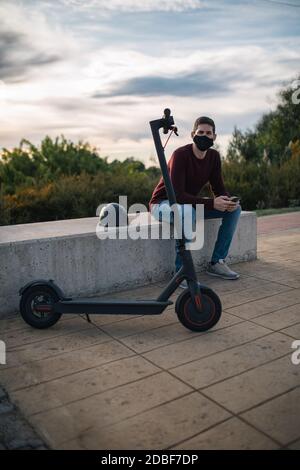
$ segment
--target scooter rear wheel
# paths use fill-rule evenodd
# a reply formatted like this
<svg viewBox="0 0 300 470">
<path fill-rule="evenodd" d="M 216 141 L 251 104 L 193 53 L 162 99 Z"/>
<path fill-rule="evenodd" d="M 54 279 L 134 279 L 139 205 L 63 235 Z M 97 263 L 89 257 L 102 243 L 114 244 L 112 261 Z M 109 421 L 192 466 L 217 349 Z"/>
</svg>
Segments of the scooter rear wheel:
<svg viewBox="0 0 300 470">
<path fill-rule="evenodd" d="M 185 289 L 179 296 L 176 302 L 175 309 L 179 320 L 184 326 L 190 330 L 199 332 L 211 329 L 220 319 L 222 311 L 222 306 L 219 298 L 215 292 L 209 288 L 205 287 L 201 287 L 201 294 L 202 312 L 199 312 L 194 306 L 189 289 Z"/>
<path fill-rule="evenodd" d="M 48 286 L 39 285 L 28 289 L 22 294 L 20 302 L 20 312 L 22 317 L 26 323 L 35 328 L 42 329 L 48 328 L 54 325 L 61 317 L 61 313 L 55 312 L 53 310 L 53 304 L 57 302 L 59 298 L 56 292 Z"/>
</svg>

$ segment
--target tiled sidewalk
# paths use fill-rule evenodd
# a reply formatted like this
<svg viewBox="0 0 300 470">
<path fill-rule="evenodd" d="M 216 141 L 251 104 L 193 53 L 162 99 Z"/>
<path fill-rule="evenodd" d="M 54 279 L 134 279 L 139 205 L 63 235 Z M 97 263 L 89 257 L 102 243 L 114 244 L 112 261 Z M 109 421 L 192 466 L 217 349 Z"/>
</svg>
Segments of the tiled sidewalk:
<svg viewBox="0 0 300 470">
<path fill-rule="evenodd" d="M 191 333 L 179 323 L 172 306 L 159 317 L 129 317 L 93 316 L 93 324 L 88 324 L 83 317 L 63 317 L 55 327 L 43 332 L 27 327 L 17 315 L 1 321 L 0 339 L 5 339 L 9 350 L 6 366 L 0 366 L 0 381 L 32 426 L 50 447 L 62 449 L 160 449 L 253 449 L 300 448 L 300 367 L 291 363 L 292 342 L 300 337 L 300 228 L 260 236 L 258 240 L 259 260 L 234 266 L 241 274 L 241 278 L 235 282 L 212 279 L 202 273 L 199 279 L 217 291 L 223 303 L 223 316 L 218 325 L 208 333 Z M 119 293 L 116 297 L 155 298 L 161 287 L 156 284 L 139 290 Z"/>
<path fill-rule="evenodd" d="M 257 231 L 258 235 L 260 235 L 274 232 L 274 231 L 278 232 L 284 230 L 295 228 L 300 228 L 300 211 L 296 212 L 293 212 L 281 214 L 259 217 L 257 220 Z"/>
</svg>

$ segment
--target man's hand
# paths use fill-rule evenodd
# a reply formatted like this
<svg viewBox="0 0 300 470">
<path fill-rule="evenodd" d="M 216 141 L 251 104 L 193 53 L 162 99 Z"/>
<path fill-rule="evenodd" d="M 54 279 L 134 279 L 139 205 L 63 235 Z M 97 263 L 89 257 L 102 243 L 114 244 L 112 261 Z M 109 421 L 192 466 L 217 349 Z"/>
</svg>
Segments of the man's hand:
<svg viewBox="0 0 300 470">
<path fill-rule="evenodd" d="M 223 212 L 227 210 L 227 211 L 231 212 L 235 210 L 239 204 L 232 201 L 231 200 L 228 196 L 219 196 L 214 199 L 214 209 L 218 210 Z"/>
<path fill-rule="evenodd" d="M 232 206 L 227 209 L 228 212 L 232 212 L 237 209 L 238 205 L 239 207 L 239 202 L 232 202 L 231 200 Z"/>
</svg>

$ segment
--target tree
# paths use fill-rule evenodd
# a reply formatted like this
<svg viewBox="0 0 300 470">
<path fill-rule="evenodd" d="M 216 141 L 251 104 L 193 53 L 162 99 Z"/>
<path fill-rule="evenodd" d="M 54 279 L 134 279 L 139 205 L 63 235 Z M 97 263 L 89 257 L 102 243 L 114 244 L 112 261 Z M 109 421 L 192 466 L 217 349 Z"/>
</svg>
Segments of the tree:
<svg viewBox="0 0 300 470">
<path fill-rule="evenodd" d="M 243 132 L 235 126 L 233 135 L 228 147 L 227 158 L 230 161 L 250 161 L 259 163 L 263 160 L 267 160 L 274 164 L 280 165 L 291 157 L 290 144 L 300 138 L 300 105 L 293 102 L 292 96 L 295 90 L 290 85 L 281 89 L 278 94 L 278 104 L 275 110 L 263 115 L 254 128 L 254 130 L 247 130 Z"/>
<path fill-rule="evenodd" d="M 17 189 L 33 186 L 40 186 L 54 180 L 63 175 L 78 175 L 85 172 L 89 174 L 94 174 L 100 171 L 108 171 L 109 165 L 106 158 L 102 158 L 98 155 L 97 151 L 88 144 L 81 141 L 75 143 L 68 141 L 63 135 L 53 140 L 47 135 L 42 141 L 39 148 L 26 139 L 22 139 L 19 146 L 11 150 L 3 149 L 2 156 L 0 162 L 0 187 L 3 194 L 13 194 Z"/>
</svg>

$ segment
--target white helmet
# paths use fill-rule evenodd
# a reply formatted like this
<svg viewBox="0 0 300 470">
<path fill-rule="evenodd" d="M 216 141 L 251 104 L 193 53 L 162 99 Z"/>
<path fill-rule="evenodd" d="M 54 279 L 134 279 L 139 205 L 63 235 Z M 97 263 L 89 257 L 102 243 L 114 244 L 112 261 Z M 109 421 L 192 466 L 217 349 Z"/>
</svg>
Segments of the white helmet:
<svg viewBox="0 0 300 470">
<path fill-rule="evenodd" d="M 109 203 L 102 208 L 99 215 L 99 224 L 105 227 L 109 227 L 128 226 L 128 216 L 126 211 L 124 207 L 117 203 Z"/>
</svg>

